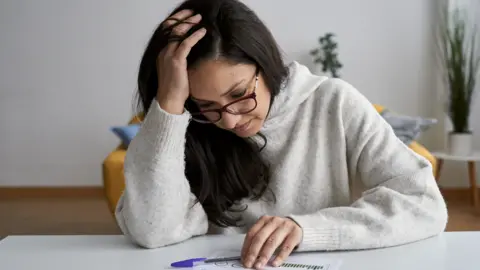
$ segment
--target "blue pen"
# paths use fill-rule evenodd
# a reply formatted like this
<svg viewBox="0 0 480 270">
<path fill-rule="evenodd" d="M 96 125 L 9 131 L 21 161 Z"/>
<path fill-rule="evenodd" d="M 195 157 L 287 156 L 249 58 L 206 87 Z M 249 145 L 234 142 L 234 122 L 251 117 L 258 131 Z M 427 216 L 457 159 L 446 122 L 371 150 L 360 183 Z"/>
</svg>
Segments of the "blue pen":
<svg viewBox="0 0 480 270">
<path fill-rule="evenodd" d="M 193 258 L 181 261 L 175 262 L 171 264 L 172 267 L 183 268 L 193 267 L 199 264 L 206 263 L 212 263 L 219 262 L 236 260 L 240 260 L 241 256 L 233 256 L 235 257 L 230 257 L 214 258 L 210 259 L 206 258 Z"/>
</svg>

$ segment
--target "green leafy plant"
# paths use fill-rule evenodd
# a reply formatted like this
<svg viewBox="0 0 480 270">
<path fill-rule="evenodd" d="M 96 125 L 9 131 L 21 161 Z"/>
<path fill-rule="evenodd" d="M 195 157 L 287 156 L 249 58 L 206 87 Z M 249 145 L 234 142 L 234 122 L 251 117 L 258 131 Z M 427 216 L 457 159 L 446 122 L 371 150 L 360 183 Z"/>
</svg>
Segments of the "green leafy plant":
<svg viewBox="0 0 480 270">
<path fill-rule="evenodd" d="M 339 45 L 331 38 L 335 37 L 333 33 L 326 33 L 325 35 L 320 37 L 318 40 L 320 46 L 310 51 L 310 55 L 314 57 L 314 63 L 322 65 L 322 72 L 330 72 L 332 77 L 339 77 L 338 70 L 343 67 L 338 58 L 338 54 L 336 51 Z"/>
<path fill-rule="evenodd" d="M 453 125 L 453 133 L 471 133 L 469 122 L 469 118 L 471 111 L 471 107 L 479 71 L 480 58 L 478 44 L 477 46 L 478 38 L 475 25 L 469 25 L 466 14 L 456 7 L 453 11 L 449 11 L 447 3 L 441 9 L 438 33 L 438 50 L 440 58 L 448 92 L 447 106 L 446 111 Z"/>
</svg>

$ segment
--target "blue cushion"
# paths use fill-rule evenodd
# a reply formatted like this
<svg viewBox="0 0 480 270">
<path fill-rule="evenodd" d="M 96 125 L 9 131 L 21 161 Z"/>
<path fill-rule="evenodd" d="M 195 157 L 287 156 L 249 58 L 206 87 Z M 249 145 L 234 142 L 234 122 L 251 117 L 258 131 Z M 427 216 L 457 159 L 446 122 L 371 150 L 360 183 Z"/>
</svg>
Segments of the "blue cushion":
<svg viewBox="0 0 480 270">
<path fill-rule="evenodd" d="M 438 120 L 430 118 L 414 117 L 403 115 L 393 113 L 388 110 L 385 110 L 380 113 L 385 120 L 392 126 L 394 132 L 399 139 L 407 145 L 411 144 L 415 140 L 417 140 L 421 133 L 425 131 L 438 122 L 436 121 Z"/>
<path fill-rule="evenodd" d="M 135 136 L 138 132 L 140 128 L 140 124 L 131 124 L 133 125 L 121 126 L 116 126 L 111 128 L 111 129 L 121 140 L 124 145 L 127 146 L 129 145 L 131 141 Z"/>
</svg>

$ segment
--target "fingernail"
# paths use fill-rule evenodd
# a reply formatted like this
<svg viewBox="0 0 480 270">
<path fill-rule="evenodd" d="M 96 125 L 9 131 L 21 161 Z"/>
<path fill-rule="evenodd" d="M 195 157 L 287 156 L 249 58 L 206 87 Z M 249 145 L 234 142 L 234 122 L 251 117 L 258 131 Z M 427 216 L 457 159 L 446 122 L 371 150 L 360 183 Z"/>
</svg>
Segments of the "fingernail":
<svg viewBox="0 0 480 270">
<path fill-rule="evenodd" d="M 267 259 L 264 257 L 262 257 L 259 261 L 258 259 L 258 264 L 260 268 L 265 266 L 267 263 L 268 259 Z"/>
<path fill-rule="evenodd" d="M 272 265 L 276 267 L 279 266 L 280 262 L 278 259 L 275 259 L 272 263 Z"/>
<path fill-rule="evenodd" d="M 258 269 L 262 267 L 262 264 L 259 262 L 258 262 L 255 264 L 255 268 Z"/>
</svg>

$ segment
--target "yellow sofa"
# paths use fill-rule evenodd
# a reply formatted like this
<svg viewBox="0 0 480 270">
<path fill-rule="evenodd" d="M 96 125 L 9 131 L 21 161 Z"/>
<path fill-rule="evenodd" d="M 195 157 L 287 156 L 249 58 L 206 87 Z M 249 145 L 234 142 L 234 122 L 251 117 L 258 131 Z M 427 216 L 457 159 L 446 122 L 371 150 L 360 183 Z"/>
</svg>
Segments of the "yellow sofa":
<svg viewBox="0 0 480 270">
<path fill-rule="evenodd" d="M 122 193 L 125 186 L 124 183 L 123 166 L 126 153 L 126 148 L 124 145 L 120 145 L 110 153 L 103 162 L 102 170 L 103 168 L 103 175 L 104 189 L 105 193 L 111 213 L 113 214 L 117 203 Z M 432 165 L 434 174 L 436 173 L 437 161 L 435 157 L 423 146 L 417 142 L 414 141 L 408 146 L 414 151 L 429 160 Z M 138 123 L 142 121 L 143 116 L 140 115 L 133 118 L 129 123 L 130 124 Z M 384 107 L 379 105 L 374 105 L 377 111 L 380 112 L 384 110 Z"/>
</svg>

